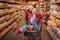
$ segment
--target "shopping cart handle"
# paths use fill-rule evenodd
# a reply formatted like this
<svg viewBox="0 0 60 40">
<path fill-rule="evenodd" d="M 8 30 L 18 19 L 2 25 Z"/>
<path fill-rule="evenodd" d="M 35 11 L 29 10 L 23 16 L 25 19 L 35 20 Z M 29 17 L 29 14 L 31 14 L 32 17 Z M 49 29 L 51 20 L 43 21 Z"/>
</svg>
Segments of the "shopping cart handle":
<svg viewBox="0 0 60 40">
<path fill-rule="evenodd" d="M 30 30 L 32 31 L 28 30 L 26 31 L 29 32 L 37 32 L 34 30 Z"/>
</svg>

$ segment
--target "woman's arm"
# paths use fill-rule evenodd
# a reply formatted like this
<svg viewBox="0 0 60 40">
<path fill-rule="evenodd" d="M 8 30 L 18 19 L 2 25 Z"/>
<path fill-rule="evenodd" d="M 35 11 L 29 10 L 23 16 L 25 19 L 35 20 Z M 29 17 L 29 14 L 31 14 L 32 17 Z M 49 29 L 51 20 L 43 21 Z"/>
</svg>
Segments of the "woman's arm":
<svg viewBox="0 0 60 40">
<path fill-rule="evenodd" d="M 24 11 L 27 16 L 31 14 L 30 12 L 29 14 L 29 10 L 28 12 L 25 8 Z"/>
</svg>

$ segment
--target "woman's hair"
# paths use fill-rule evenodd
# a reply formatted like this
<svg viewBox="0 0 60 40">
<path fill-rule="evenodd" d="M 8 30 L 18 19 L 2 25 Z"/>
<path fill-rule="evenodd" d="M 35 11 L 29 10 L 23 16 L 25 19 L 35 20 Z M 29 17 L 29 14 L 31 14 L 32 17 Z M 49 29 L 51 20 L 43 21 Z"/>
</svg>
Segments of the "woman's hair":
<svg viewBox="0 0 60 40">
<path fill-rule="evenodd" d="M 35 8 L 36 8 L 36 5 L 31 5 Z"/>
<path fill-rule="evenodd" d="M 29 13 L 33 14 L 32 13 L 30 10 L 30 9 L 26 10 L 30 12 Z"/>
</svg>

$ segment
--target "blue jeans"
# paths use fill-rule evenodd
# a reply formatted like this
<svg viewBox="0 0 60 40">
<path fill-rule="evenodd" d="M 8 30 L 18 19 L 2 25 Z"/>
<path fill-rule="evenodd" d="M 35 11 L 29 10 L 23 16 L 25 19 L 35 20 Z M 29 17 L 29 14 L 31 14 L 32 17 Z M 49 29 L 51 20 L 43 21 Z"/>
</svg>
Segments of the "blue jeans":
<svg viewBox="0 0 60 40">
<path fill-rule="evenodd" d="M 34 17 L 32 17 L 30 21 L 33 25 L 33 29 L 37 31 L 39 30 L 38 27 L 38 26 Z M 29 27 L 27 26 L 29 25 L 25 25 L 19 29 L 23 32 L 26 32 Z"/>
</svg>

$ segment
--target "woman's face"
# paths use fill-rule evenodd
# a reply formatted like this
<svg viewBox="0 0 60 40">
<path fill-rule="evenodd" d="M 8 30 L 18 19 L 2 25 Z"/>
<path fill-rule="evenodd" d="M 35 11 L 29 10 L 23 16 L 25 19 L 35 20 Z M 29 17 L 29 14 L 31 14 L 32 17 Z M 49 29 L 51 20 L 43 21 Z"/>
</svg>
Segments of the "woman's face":
<svg viewBox="0 0 60 40">
<path fill-rule="evenodd" d="M 32 5 L 30 8 L 31 13 L 34 7 Z"/>
<path fill-rule="evenodd" d="M 36 15 L 38 11 L 35 7 L 32 11 L 32 14 L 35 15 Z"/>
</svg>

